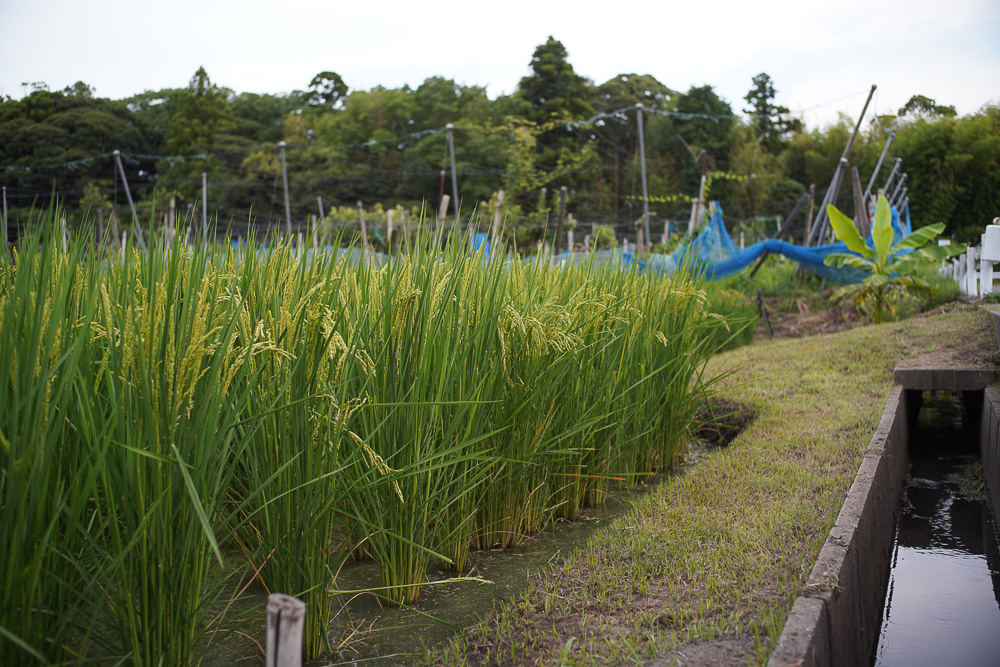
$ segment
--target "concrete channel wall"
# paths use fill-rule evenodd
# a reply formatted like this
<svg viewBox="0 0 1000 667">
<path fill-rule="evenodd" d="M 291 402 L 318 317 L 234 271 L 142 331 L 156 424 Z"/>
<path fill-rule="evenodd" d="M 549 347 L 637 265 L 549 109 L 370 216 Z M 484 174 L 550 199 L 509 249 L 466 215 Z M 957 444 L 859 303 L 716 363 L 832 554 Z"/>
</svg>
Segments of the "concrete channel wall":
<svg viewBox="0 0 1000 667">
<path fill-rule="evenodd" d="M 991 386 L 984 391 L 983 404 L 980 432 L 980 446 L 981 460 L 984 470 L 991 509 L 995 522 L 1000 516 L 1000 386 Z"/>
<path fill-rule="evenodd" d="M 982 410 L 979 430 L 981 461 L 984 469 L 991 508 L 995 522 L 1000 516 L 1000 386 L 987 386 L 984 391 Z M 1000 311 L 989 310 L 990 314 L 998 346 L 1000 346 Z"/>
<path fill-rule="evenodd" d="M 907 450 L 912 403 L 901 386 L 895 385 L 878 426 L 840 513 L 813 567 L 804 593 L 796 599 L 779 641 L 768 662 L 769 667 L 847 665 L 869 665 L 871 648 L 878 630 L 892 549 L 892 538 L 908 465 Z"/>
<path fill-rule="evenodd" d="M 1000 517 L 1000 386 L 995 386 L 995 369 L 978 368 L 896 367 L 894 387 L 849 494 L 811 572 L 804 592 L 796 600 L 767 666 L 771 667 L 824 667 L 830 665 L 868 665 L 881 620 L 895 528 L 907 472 L 909 430 L 916 420 L 922 390 L 960 391 L 975 436 L 978 440 L 994 518 Z M 1000 347 L 1000 312 L 990 312 Z"/>
</svg>

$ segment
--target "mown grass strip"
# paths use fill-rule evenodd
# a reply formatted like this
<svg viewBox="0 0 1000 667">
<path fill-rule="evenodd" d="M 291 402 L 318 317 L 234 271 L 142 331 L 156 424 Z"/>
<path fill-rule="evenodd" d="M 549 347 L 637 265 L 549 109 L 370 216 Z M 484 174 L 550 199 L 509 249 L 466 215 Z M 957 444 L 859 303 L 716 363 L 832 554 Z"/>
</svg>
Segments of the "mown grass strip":
<svg viewBox="0 0 1000 667">
<path fill-rule="evenodd" d="M 900 359 L 933 353 L 991 361 L 995 347 L 985 314 L 958 308 L 955 312 L 806 339 L 777 341 L 736 350 L 714 359 L 707 372 L 732 371 L 720 383 L 720 394 L 750 406 L 757 419 L 728 448 L 718 451 L 689 473 L 660 485 L 636 503 L 635 510 L 596 536 L 520 598 L 427 659 L 437 664 L 609 664 L 670 664 L 673 659 L 711 664 L 727 661 L 763 663 L 781 630 L 787 611 L 806 582 L 809 570 L 842 504 L 873 433 L 892 384 L 892 369 Z"/>
</svg>

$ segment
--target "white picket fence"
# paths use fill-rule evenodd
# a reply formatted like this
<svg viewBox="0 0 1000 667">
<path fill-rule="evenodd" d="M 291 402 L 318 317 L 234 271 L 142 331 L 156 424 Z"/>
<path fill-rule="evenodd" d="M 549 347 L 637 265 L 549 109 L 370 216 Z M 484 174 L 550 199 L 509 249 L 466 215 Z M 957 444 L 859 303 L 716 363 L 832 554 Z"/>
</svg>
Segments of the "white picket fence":
<svg viewBox="0 0 1000 667">
<path fill-rule="evenodd" d="M 979 247 L 969 245 L 966 252 L 949 261 L 945 259 L 940 270 L 943 275 L 950 274 L 959 286 L 959 290 L 962 295 L 982 298 L 996 291 L 994 284 L 994 264 L 1000 263 L 1000 217 L 993 219 L 993 224 L 987 225 L 985 232 L 981 235 Z M 945 246 L 951 242 L 942 240 L 938 243 Z"/>
</svg>

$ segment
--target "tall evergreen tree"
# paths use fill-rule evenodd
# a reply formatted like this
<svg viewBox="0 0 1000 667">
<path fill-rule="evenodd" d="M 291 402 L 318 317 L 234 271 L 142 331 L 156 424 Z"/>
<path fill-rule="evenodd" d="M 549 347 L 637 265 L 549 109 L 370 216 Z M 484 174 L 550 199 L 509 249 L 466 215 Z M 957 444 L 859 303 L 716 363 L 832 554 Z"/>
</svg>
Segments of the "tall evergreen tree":
<svg viewBox="0 0 1000 667">
<path fill-rule="evenodd" d="M 753 116 L 752 123 L 755 127 L 759 136 L 761 145 L 773 152 L 779 149 L 785 139 L 792 133 L 802 129 L 802 122 L 798 119 L 792 119 L 785 117 L 789 112 L 788 108 L 774 103 L 776 93 L 770 76 L 764 72 L 753 77 L 753 87 L 744 98 L 751 106 L 743 111 Z"/>
<path fill-rule="evenodd" d="M 518 94 L 532 104 L 531 120 L 541 123 L 555 119 L 577 119 L 593 113 L 593 107 L 588 100 L 590 93 L 587 80 L 576 73 L 567 59 L 567 51 L 561 42 L 550 36 L 545 44 L 539 45 L 534 52 L 530 65 L 532 74 L 520 80 Z"/>
<path fill-rule="evenodd" d="M 199 66 L 186 89 L 179 91 L 173 112 L 169 121 L 164 148 L 169 156 L 182 156 L 182 160 L 171 160 L 161 165 L 161 172 L 166 174 L 169 188 L 180 193 L 185 197 L 193 197 L 200 188 L 200 172 L 212 172 L 218 165 L 218 161 L 212 159 L 212 154 L 216 149 L 218 136 L 234 126 L 233 117 L 226 93 L 213 84 L 204 68 Z"/>
</svg>

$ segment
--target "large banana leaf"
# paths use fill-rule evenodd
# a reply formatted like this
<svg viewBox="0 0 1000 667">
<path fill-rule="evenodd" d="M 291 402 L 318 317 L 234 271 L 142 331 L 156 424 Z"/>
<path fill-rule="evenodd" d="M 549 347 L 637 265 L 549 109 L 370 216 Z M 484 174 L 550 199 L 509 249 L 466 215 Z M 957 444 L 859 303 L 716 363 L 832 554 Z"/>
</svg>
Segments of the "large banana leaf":
<svg viewBox="0 0 1000 667">
<path fill-rule="evenodd" d="M 944 223 L 936 223 L 921 228 L 908 235 L 890 249 L 890 254 L 894 254 L 902 250 L 913 250 L 923 246 L 943 232 L 945 228 Z"/>
<path fill-rule="evenodd" d="M 858 233 L 853 221 L 832 205 L 827 205 L 827 211 L 836 237 L 847 245 L 848 249 L 863 256 L 871 259 L 875 259 L 875 255 Z"/>
<path fill-rule="evenodd" d="M 877 201 L 872 232 L 873 244 L 875 248 L 877 266 L 884 267 L 889 258 L 894 234 L 891 222 L 891 209 L 885 195 L 879 194 Z"/>
<path fill-rule="evenodd" d="M 849 265 L 870 270 L 874 270 L 874 260 L 851 253 L 829 253 L 824 258 L 824 263 L 828 266 L 838 266 Z"/>
</svg>

